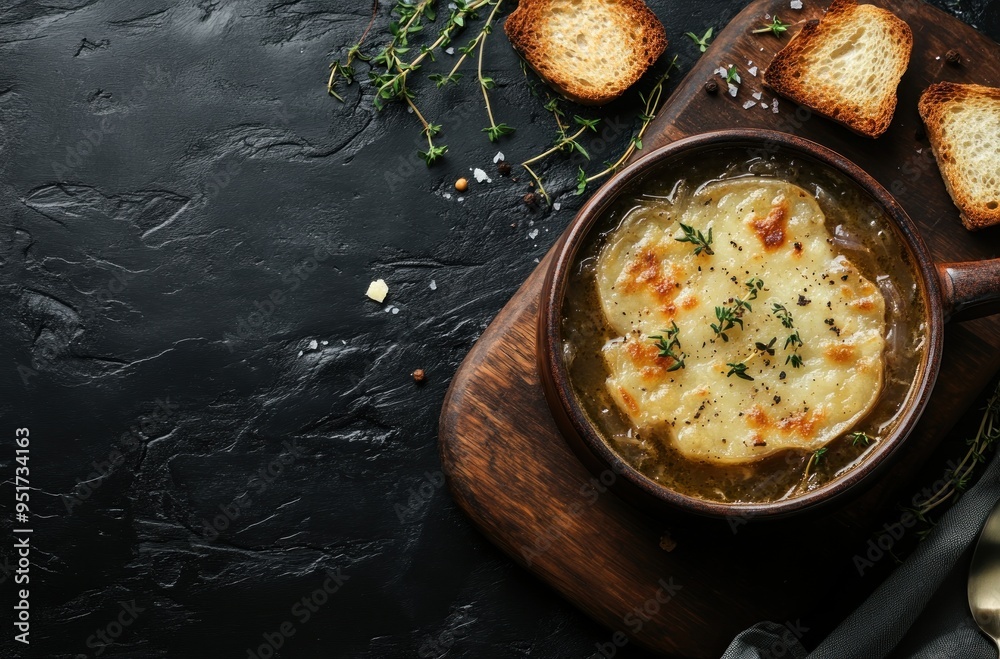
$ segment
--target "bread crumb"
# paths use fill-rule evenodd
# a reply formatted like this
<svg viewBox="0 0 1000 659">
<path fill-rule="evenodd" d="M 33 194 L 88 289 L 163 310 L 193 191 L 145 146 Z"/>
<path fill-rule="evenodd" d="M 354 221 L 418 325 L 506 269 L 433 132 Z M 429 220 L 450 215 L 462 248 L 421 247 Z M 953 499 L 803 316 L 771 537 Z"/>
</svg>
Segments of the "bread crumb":
<svg viewBox="0 0 1000 659">
<path fill-rule="evenodd" d="M 386 282 L 382 279 L 377 279 L 379 280 L 372 281 L 369 286 L 366 293 L 367 297 L 375 301 L 380 303 L 384 302 L 389 290 Z"/>
</svg>

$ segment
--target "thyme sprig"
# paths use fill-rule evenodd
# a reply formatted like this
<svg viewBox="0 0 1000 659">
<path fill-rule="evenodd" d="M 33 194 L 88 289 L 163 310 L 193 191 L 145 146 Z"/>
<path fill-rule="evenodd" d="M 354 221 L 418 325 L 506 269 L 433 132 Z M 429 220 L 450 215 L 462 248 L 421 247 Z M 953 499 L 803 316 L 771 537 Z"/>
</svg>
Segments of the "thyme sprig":
<svg viewBox="0 0 1000 659">
<path fill-rule="evenodd" d="M 735 327 L 738 324 L 743 330 L 743 321 L 740 315 L 737 314 L 735 309 L 725 305 L 715 307 L 715 314 L 719 324 L 713 323 L 710 325 L 716 335 L 723 339 L 724 342 L 728 342 L 729 338 L 727 332 Z"/>
<path fill-rule="evenodd" d="M 875 440 L 865 432 L 858 431 L 849 434 L 848 437 L 851 441 L 852 446 L 857 446 L 860 445 L 867 447 Z"/>
<path fill-rule="evenodd" d="M 688 37 L 699 47 L 700 52 L 704 53 L 707 49 L 709 40 L 712 38 L 713 32 L 713 28 L 709 28 L 702 37 L 698 37 L 695 33 L 691 32 L 684 33 Z"/>
<path fill-rule="evenodd" d="M 552 106 L 551 111 L 555 117 L 559 127 L 557 138 L 554 145 L 545 151 L 521 163 L 521 165 L 529 174 L 548 204 L 551 205 L 551 199 L 544 187 L 542 179 L 531 166 L 558 152 L 577 152 L 589 159 L 589 153 L 577 140 L 588 130 L 595 132 L 601 119 L 588 119 L 575 115 L 572 121 L 581 127 L 571 135 L 567 135 L 567 130 L 560 120 L 562 113 L 557 103 L 550 102 L 546 107 Z"/>
<path fill-rule="evenodd" d="M 377 16 L 378 6 L 378 0 L 374 0 L 373 3 L 371 19 L 357 42 L 349 47 L 344 61 L 338 60 L 330 64 L 330 74 L 327 86 L 328 93 L 343 103 L 345 99 L 335 91 L 338 73 L 342 76 L 350 86 L 354 81 L 356 74 L 353 64 L 355 58 L 368 62 L 371 58 L 361 53 L 361 48 L 371 29 Z"/>
<path fill-rule="evenodd" d="M 332 63 L 327 86 L 328 93 L 341 101 L 345 100 L 335 89 L 339 78 L 350 84 L 356 79 L 355 60 L 370 62 L 369 80 L 375 88 L 374 106 L 381 111 L 390 102 L 396 100 L 404 102 L 421 123 L 421 132 L 428 142 L 427 151 L 417 151 L 429 166 L 447 154 L 448 146 L 436 144 L 434 138 L 441 132 L 442 126 L 429 121 L 418 108 L 415 95 L 408 83 L 412 73 L 419 70 L 428 59 L 434 62 L 436 50 L 447 46 L 467 25 L 467 21 L 477 17 L 477 10 L 492 5 L 488 19 L 468 45 L 461 48 L 462 56 L 447 76 L 433 74 L 428 77 L 440 87 L 459 81 L 458 69 L 478 47 L 477 77 L 486 108 L 489 126 L 483 130 L 491 141 L 497 141 L 501 136 L 510 134 L 515 129 L 505 123 L 496 121 L 489 97 L 489 90 L 495 87 L 495 80 L 483 74 L 483 55 L 486 38 L 491 32 L 498 12 L 503 0 L 454 0 L 449 4 L 450 10 L 448 18 L 431 43 L 417 47 L 414 43 L 428 24 L 437 20 L 436 0 L 399 0 L 392 11 L 394 18 L 389 25 L 390 39 L 377 53 L 366 55 L 360 50 L 377 14 L 378 2 L 374 2 L 372 19 L 358 43 L 350 47 L 345 60 Z M 412 59 L 408 59 L 411 50 L 420 50 Z"/>
<path fill-rule="evenodd" d="M 806 464 L 801 478 L 797 487 L 797 490 L 801 490 L 808 482 L 810 474 L 810 470 L 813 466 L 818 467 L 828 451 L 828 447 L 822 447 L 813 452 L 810 456 Z"/>
<path fill-rule="evenodd" d="M 683 234 L 683 237 L 675 237 L 675 241 L 680 242 L 686 242 L 695 245 L 694 254 L 699 255 L 703 252 L 709 255 L 714 255 L 711 245 L 713 240 L 712 230 L 711 226 L 706 237 L 700 230 L 696 230 L 682 222 L 679 225 Z"/>
<path fill-rule="evenodd" d="M 775 36 L 780 38 L 781 35 L 786 32 L 791 23 L 783 23 L 777 15 L 775 15 L 771 24 L 765 24 L 764 27 L 752 31 L 753 34 L 758 34 L 770 32 Z"/>
<path fill-rule="evenodd" d="M 755 342 L 755 348 L 758 353 L 762 354 L 766 354 L 770 356 L 775 356 L 775 350 L 774 346 L 778 338 L 774 337 L 766 344 L 762 342 Z"/>
<path fill-rule="evenodd" d="M 642 122 L 639 129 L 630 141 L 628 146 L 621 156 L 614 161 L 606 164 L 605 168 L 598 173 L 588 176 L 582 167 L 578 168 L 576 194 L 579 195 L 585 192 L 589 184 L 616 172 L 636 151 L 643 149 L 643 139 L 651 122 L 652 122 L 660 108 L 664 93 L 665 84 L 676 65 L 679 57 L 675 55 L 662 76 L 657 81 L 646 97 L 640 92 L 639 97 L 644 106 L 639 116 Z"/>
<path fill-rule="evenodd" d="M 987 402 L 981 422 L 975 435 L 965 441 L 969 448 L 960 462 L 953 470 L 948 481 L 917 507 L 914 511 L 919 519 L 925 521 L 928 513 L 953 497 L 957 499 L 966 488 L 971 480 L 975 465 L 986 462 L 986 452 L 1000 437 L 1000 386 L 998 386 Z"/>
<path fill-rule="evenodd" d="M 786 358 L 785 364 L 790 364 L 795 368 L 801 367 L 805 362 L 798 353 L 799 348 L 803 346 L 803 342 L 797 329 L 785 339 L 784 350 L 791 348 L 791 353 Z M 790 329 L 794 329 L 794 323 L 792 315 L 785 306 L 777 303 L 773 303 L 772 308 L 772 313 L 781 323 L 783 327 Z"/>
<path fill-rule="evenodd" d="M 727 366 L 731 367 L 727 374 L 727 377 L 734 375 L 734 374 L 739 378 L 750 381 L 755 379 L 746 372 L 748 368 L 747 364 L 741 362 L 739 363 L 726 363 Z"/>
<path fill-rule="evenodd" d="M 478 36 L 472 42 L 479 42 L 479 57 L 476 75 L 479 80 L 479 87 L 483 94 L 483 101 L 486 105 L 486 114 L 491 124 L 482 130 L 491 142 L 498 142 L 503 135 L 509 135 L 514 132 L 514 128 L 504 123 L 498 123 L 493 116 L 493 108 L 490 104 L 490 90 L 496 87 L 496 81 L 483 75 L 483 50 L 486 45 L 486 38 L 493 30 L 493 21 L 504 0 L 496 0 L 491 12 Z"/>
<path fill-rule="evenodd" d="M 753 311 L 751 302 L 757 299 L 759 291 L 764 287 L 764 281 L 755 277 L 744 283 L 748 291 L 746 298 L 730 298 L 728 304 L 714 308 L 718 323 L 710 325 L 717 336 L 725 342 L 730 340 L 726 333 L 738 324 L 742 330 L 744 327 L 742 319 L 745 313 Z"/>
<path fill-rule="evenodd" d="M 675 321 L 672 321 L 672 328 L 661 330 L 662 334 L 648 337 L 655 341 L 655 345 L 659 350 L 659 357 L 671 358 L 674 362 L 666 370 L 670 372 L 685 368 L 685 360 L 687 356 L 683 351 L 679 354 L 674 351 L 674 348 L 680 350 L 682 346 L 678 337 L 679 333 L 679 329 Z"/>
</svg>

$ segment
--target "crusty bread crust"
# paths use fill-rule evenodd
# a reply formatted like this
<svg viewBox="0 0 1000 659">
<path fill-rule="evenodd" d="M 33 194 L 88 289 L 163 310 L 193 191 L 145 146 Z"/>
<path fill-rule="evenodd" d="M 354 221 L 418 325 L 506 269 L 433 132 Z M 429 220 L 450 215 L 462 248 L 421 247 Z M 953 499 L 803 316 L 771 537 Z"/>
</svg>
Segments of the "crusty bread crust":
<svg viewBox="0 0 1000 659">
<path fill-rule="evenodd" d="M 628 64 L 613 75 L 592 81 L 589 85 L 582 84 L 578 75 L 573 74 L 567 58 L 580 59 L 581 50 L 576 44 L 559 42 L 546 28 L 553 20 L 553 10 L 559 5 L 569 5 L 565 0 L 521 0 L 516 10 L 509 15 L 504 26 L 510 41 L 541 78 L 567 98 L 584 105 L 600 105 L 615 99 L 635 83 L 666 49 L 667 41 L 664 27 L 642 0 L 587 0 L 579 5 L 557 7 L 561 12 L 571 12 L 603 18 L 604 27 L 599 34 L 590 33 L 600 42 L 586 48 L 585 59 L 594 61 L 593 72 L 601 68 L 595 65 L 610 52 L 626 50 Z"/>
<path fill-rule="evenodd" d="M 967 229 L 976 230 L 1000 224 L 1000 199 L 987 195 L 970 188 L 968 181 L 971 165 L 961 151 L 963 138 L 945 130 L 946 113 L 957 104 L 971 107 L 987 116 L 1000 117 L 1000 89 L 974 84 L 959 84 L 948 82 L 939 82 L 926 89 L 922 95 L 918 106 L 920 115 L 926 126 L 932 149 L 946 186 L 955 204 L 959 208 L 962 221 Z M 1000 153 L 1000 133 L 987 135 L 988 144 L 977 140 L 974 147 L 980 153 L 990 150 Z M 990 166 L 991 171 L 975 171 L 976 176 L 989 177 L 993 180 L 1000 179 L 1000 160 L 991 159 Z M 986 122 L 976 122 L 980 128 Z M 974 131 L 977 126 L 970 126 Z"/>
<path fill-rule="evenodd" d="M 912 32 L 905 22 L 887 10 L 869 5 L 858 5 L 855 0 L 833 0 L 824 18 L 807 22 L 787 46 L 777 53 L 764 75 L 764 82 L 776 92 L 826 117 L 842 124 L 861 135 L 876 139 L 889 128 L 897 103 L 896 88 L 907 67 L 913 44 Z M 864 25 L 880 25 L 890 34 L 891 42 L 885 50 L 883 61 L 891 70 L 885 72 L 893 84 L 874 105 L 863 103 L 851 96 L 852 88 L 803 82 L 809 78 L 810 67 L 819 68 L 808 57 L 833 31 L 841 29 L 853 21 L 857 21 Z"/>
</svg>

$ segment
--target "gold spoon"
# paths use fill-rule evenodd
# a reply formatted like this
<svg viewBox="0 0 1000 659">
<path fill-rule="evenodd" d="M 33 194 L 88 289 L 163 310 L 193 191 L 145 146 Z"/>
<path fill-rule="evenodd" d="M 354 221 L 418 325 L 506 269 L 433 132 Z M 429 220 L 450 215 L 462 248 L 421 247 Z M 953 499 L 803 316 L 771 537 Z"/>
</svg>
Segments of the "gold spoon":
<svg viewBox="0 0 1000 659">
<path fill-rule="evenodd" d="M 975 549 L 970 570 L 968 586 L 968 598 L 973 617 L 982 631 L 994 640 L 1000 652 L 1000 502 L 998 502 L 987 519 Z"/>
</svg>

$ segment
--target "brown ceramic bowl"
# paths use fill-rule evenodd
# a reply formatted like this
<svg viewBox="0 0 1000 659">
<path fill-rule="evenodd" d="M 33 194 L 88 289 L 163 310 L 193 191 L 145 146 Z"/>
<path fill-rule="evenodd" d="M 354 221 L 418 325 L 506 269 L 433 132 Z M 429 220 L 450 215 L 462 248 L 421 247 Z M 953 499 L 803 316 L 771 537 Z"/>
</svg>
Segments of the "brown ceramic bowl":
<svg viewBox="0 0 1000 659">
<path fill-rule="evenodd" d="M 547 400 L 565 438 L 588 468 L 625 499 L 652 513 L 691 513 L 700 517 L 758 519 L 778 519 L 811 512 L 859 493 L 886 471 L 923 412 L 939 370 L 945 321 L 956 317 L 971 318 L 1000 310 L 1000 260 L 958 264 L 934 264 L 907 213 L 881 185 L 858 166 L 833 151 L 802 138 L 772 131 L 743 129 L 714 132 L 679 140 L 647 155 L 612 178 L 583 207 L 558 244 L 545 279 L 540 305 L 537 355 Z M 881 208 L 897 229 L 897 242 L 908 251 L 908 259 L 924 300 L 928 341 L 913 383 L 902 404 L 895 431 L 874 447 L 866 459 L 848 472 L 800 496 L 769 503 L 719 503 L 686 495 L 653 481 L 623 461 L 593 425 L 575 395 L 563 357 L 562 308 L 571 269 L 594 226 L 617 197 L 655 169 L 683 156 L 732 147 L 783 152 L 796 158 L 805 158 L 835 171 L 862 190 Z"/>
</svg>

